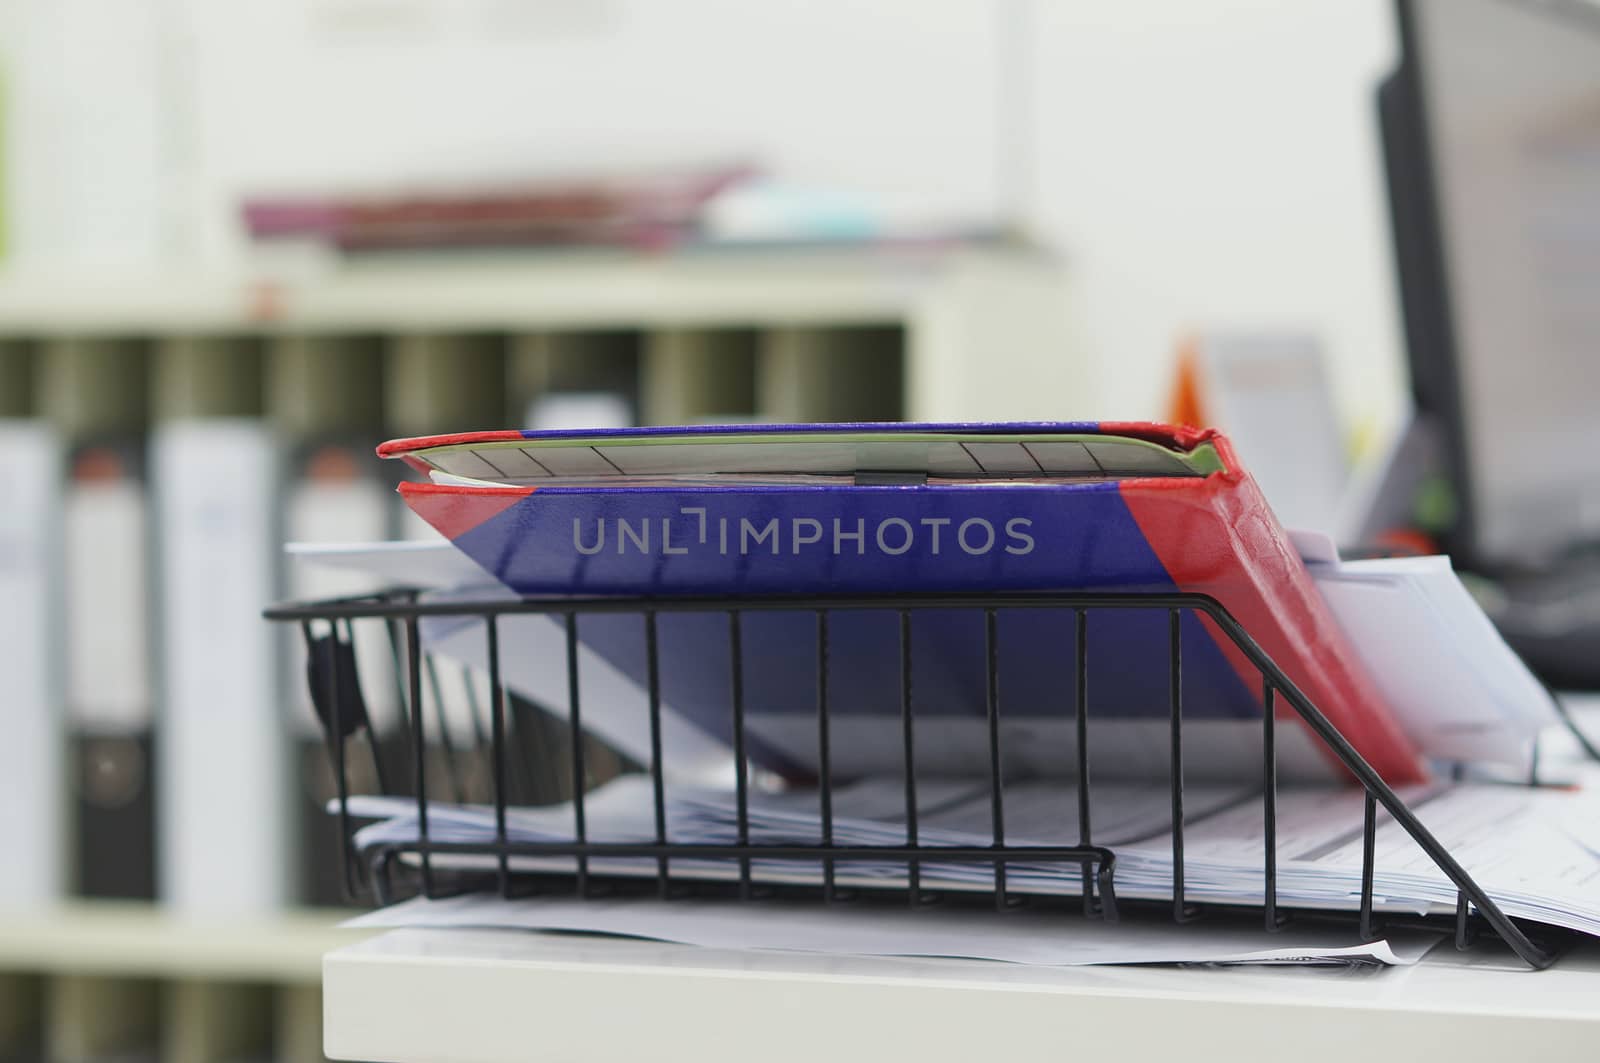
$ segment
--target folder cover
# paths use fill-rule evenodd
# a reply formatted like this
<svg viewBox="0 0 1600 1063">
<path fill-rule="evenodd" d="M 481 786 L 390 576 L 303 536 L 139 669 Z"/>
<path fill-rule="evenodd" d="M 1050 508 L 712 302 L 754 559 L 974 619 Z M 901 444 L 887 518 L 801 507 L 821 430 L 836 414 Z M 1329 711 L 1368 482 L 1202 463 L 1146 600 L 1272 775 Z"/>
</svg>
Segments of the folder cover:
<svg viewBox="0 0 1600 1063">
<path fill-rule="evenodd" d="M 378 451 L 428 471 L 434 482 L 401 485 L 406 503 L 503 584 L 520 593 L 666 595 L 1105 590 L 1201 592 L 1216 597 L 1373 766 L 1393 783 L 1422 779 L 1421 760 L 1357 659 L 1254 482 L 1219 432 L 1146 423 L 754 425 L 592 431 L 472 433 L 389 442 Z M 741 630 L 746 702 L 753 714 L 751 755 L 791 775 L 805 775 L 815 737 L 817 622 L 798 611 L 748 614 Z M 1073 610 L 998 610 L 994 642 L 1008 683 L 998 696 L 1022 770 L 1048 772 L 1067 763 L 1073 689 L 1061 681 L 1074 644 Z M 1168 618 L 1160 612 L 1092 610 L 1088 618 L 1091 714 L 1143 725 L 1095 738 L 1163 762 L 1167 750 L 1147 748 L 1169 705 Z M 918 718 L 942 718 L 917 736 L 934 750 L 918 763 L 932 771 L 955 770 L 970 729 L 940 723 L 981 724 L 985 708 L 985 625 L 982 610 L 953 609 L 917 615 L 911 681 Z M 1259 763 L 1259 746 L 1242 757 L 1239 733 L 1259 731 L 1262 679 L 1211 623 L 1186 612 L 1182 617 L 1184 715 L 1225 724 L 1190 763 L 1232 775 Z M 892 666 L 901 632 L 891 609 L 833 615 L 829 637 L 829 682 L 838 712 L 866 717 L 897 711 L 903 679 Z M 698 713 L 703 726 L 729 731 L 727 616 L 679 614 L 661 621 L 663 694 Z M 640 672 L 642 638 L 636 617 L 590 617 L 583 640 L 631 672 Z M 1332 764 L 1331 755 L 1286 731 L 1279 758 Z M 835 721 L 835 748 L 851 749 L 849 721 Z"/>
</svg>

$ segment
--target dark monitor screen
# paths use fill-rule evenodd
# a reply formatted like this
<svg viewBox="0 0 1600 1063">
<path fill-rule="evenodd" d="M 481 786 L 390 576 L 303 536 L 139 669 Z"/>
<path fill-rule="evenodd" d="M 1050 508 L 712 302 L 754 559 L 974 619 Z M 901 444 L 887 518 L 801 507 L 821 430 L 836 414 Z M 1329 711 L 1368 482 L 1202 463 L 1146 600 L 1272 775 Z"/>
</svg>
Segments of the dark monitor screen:
<svg viewBox="0 0 1600 1063">
<path fill-rule="evenodd" d="M 1600 6 L 1584 0 L 1399 0 L 1403 62 L 1381 97 L 1413 384 L 1420 410 L 1441 428 L 1457 502 L 1449 548 L 1481 567 L 1538 567 L 1577 547 L 1600 543 L 1600 124 Z"/>
</svg>

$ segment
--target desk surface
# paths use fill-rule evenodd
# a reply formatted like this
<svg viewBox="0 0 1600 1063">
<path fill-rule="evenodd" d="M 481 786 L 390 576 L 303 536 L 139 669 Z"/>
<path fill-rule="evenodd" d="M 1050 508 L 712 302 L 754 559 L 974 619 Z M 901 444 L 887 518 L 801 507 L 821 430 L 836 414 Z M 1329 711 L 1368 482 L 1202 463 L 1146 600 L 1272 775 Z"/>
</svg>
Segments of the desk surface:
<svg viewBox="0 0 1600 1063">
<path fill-rule="evenodd" d="M 1043 968 L 981 962 L 718 951 L 637 941 L 492 931 L 401 930 L 334 951 L 324 963 L 325 1049 L 332 1058 L 389 1061 L 629 1060 L 678 1059 L 814 1063 L 821 1059 L 960 1061 L 1098 1052 L 1123 1060 L 1151 1058 L 1251 1059 L 1281 1054 L 1298 1062 L 1372 1059 L 1398 1050 L 1409 1060 L 1596 1059 L 1600 1054 L 1600 943 L 1585 945 L 1545 972 L 1527 972 L 1508 955 L 1440 950 L 1416 967 L 1380 970 L 1306 969 Z"/>
<path fill-rule="evenodd" d="M 1415 967 L 1378 969 L 1092 967 L 1047 968 L 969 961 L 722 951 L 640 941 L 470 930 L 401 930 L 338 949 L 324 960 L 325 1049 L 332 1058 L 382 1061 L 641 1060 L 685 1059 L 772 1063 L 866 1060 L 977 1063 L 1011 1054 L 1026 1060 L 1096 1053 L 1113 1063 L 1144 1059 L 1341 1061 L 1347 1063 L 1393 1054 L 1407 1062 L 1600 1060 L 1600 941 L 1589 941 L 1544 972 L 1528 972 L 1510 954 L 1485 948 L 1462 954 L 1444 945 Z M 1558 737 L 1550 746 L 1556 762 L 1572 757 L 1571 744 Z"/>
</svg>

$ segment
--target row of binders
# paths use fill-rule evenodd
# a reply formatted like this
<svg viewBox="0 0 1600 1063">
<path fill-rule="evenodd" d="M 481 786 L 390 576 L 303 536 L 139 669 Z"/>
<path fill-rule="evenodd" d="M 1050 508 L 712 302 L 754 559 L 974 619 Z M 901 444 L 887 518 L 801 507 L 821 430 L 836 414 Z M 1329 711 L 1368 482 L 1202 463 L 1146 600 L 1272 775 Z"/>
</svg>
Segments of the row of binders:
<svg viewBox="0 0 1600 1063">
<path fill-rule="evenodd" d="M 152 343 L 103 338 L 0 343 L 0 664 L 6 686 L 0 766 L 9 799 L 0 806 L 0 840 L 10 871 L 0 878 L 0 904 L 23 908 L 66 896 L 164 899 L 185 912 L 229 914 L 339 901 L 337 833 L 320 810 L 334 787 L 322 738 L 303 688 L 299 638 L 260 623 L 260 609 L 273 599 L 366 591 L 372 582 L 336 572 L 289 571 L 280 559 L 284 540 L 351 541 L 435 536 L 399 504 L 392 487 L 404 471 L 373 456 L 375 439 L 465 424 L 632 424 L 661 394 L 704 415 L 739 411 L 740 396 L 708 394 L 692 377 L 740 353 L 735 334 L 669 337 L 641 356 L 641 336 L 624 332 L 513 337 L 422 335 L 396 337 L 174 338 Z"/>
</svg>

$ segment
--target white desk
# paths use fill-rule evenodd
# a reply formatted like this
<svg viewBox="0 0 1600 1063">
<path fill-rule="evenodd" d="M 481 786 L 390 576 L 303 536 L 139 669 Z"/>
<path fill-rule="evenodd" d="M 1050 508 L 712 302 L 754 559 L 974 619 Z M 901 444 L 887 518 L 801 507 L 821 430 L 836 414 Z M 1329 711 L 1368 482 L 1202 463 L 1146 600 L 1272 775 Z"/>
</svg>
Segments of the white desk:
<svg viewBox="0 0 1600 1063">
<path fill-rule="evenodd" d="M 1099 1058 L 1111 1063 L 1148 1059 L 1331 1061 L 1346 1063 L 1392 1058 L 1411 1063 L 1526 1063 L 1600 1059 L 1600 941 L 1591 941 L 1544 972 L 1529 972 L 1510 955 L 1485 946 L 1461 955 L 1446 942 L 1418 966 L 1385 970 L 1097 968 L 1052 969 L 980 962 L 718 951 L 649 942 L 486 931 L 398 930 L 331 952 L 324 960 L 325 1049 L 335 1059 L 488 1063 L 544 1059 L 568 1061 L 720 1060 L 767 1063 L 855 1060 L 972 1063 L 994 1059 Z M 1572 757 L 1576 745 L 1558 735 L 1548 746 L 1555 763 Z"/>
<path fill-rule="evenodd" d="M 976 1061 L 1094 1056 L 1115 1062 L 1145 1059 L 1283 1059 L 1301 1063 L 1393 1058 L 1409 1061 L 1547 1061 L 1600 1059 L 1600 943 L 1590 944 L 1542 973 L 1524 971 L 1508 956 L 1468 954 L 1470 962 L 1445 946 L 1417 967 L 1382 970 L 1101 968 L 1051 969 L 978 962 L 725 952 L 628 940 L 567 938 L 491 931 L 398 930 L 328 954 L 324 966 L 325 1049 L 332 1058 L 384 1061 L 663 1060 L 680 1059 L 810 1063 L 826 1060 Z"/>
</svg>

